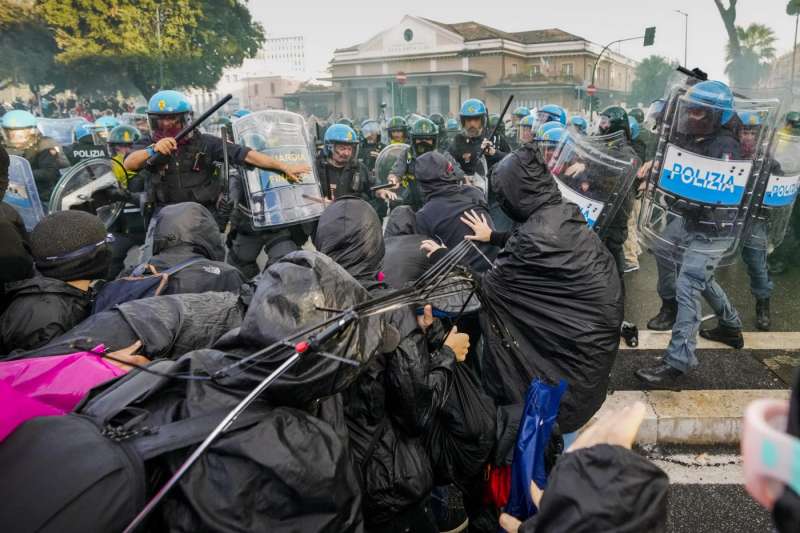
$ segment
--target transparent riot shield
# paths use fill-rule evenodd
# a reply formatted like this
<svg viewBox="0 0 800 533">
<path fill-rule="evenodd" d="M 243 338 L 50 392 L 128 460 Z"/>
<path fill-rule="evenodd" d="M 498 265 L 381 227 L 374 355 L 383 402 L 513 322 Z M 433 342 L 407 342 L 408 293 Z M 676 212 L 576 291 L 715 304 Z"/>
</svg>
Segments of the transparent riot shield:
<svg viewBox="0 0 800 533">
<path fill-rule="evenodd" d="M 376 185 L 382 185 L 388 183 L 388 176 L 392 173 L 391 171 L 398 159 L 407 157 L 407 152 L 410 145 L 399 143 L 401 144 L 390 144 L 383 148 L 376 159 L 375 168 L 375 173 Z M 397 176 L 402 181 L 405 176 Z"/>
<path fill-rule="evenodd" d="M 142 135 L 150 136 L 150 131 L 149 122 L 146 114 L 140 113 L 122 113 L 119 118 L 120 125 L 127 125 L 138 129 Z"/>
<path fill-rule="evenodd" d="M 778 104 L 777 100 L 753 100 L 735 98 L 732 105 L 717 105 L 693 96 L 691 87 L 673 89 L 667 106 L 658 147 L 649 172 L 638 223 L 640 242 L 661 260 L 673 264 L 681 264 L 685 253 L 690 249 L 705 256 L 713 265 L 725 265 L 733 260 L 744 233 L 745 223 L 757 189 Z M 743 157 L 738 137 L 741 126 L 737 112 L 756 112 L 764 125 L 756 142 L 757 147 L 749 157 Z"/>
<path fill-rule="evenodd" d="M 619 210 L 630 211 L 630 194 L 641 162 L 632 148 L 626 141 L 622 132 L 604 136 L 585 136 L 577 134 L 565 134 L 557 147 L 551 147 L 544 142 L 539 143 L 544 158 L 565 200 L 577 205 L 589 225 L 602 236 Z"/>
<path fill-rule="evenodd" d="M 85 118 L 79 117 L 73 118 L 56 119 L 52 118 L 37 118 L 37 126 L 44 136 L 52 138 L 58 144 L 64 146 L 73 142 L 73 132 L 75 127 L 79 124 L 84 123 L 88 123 Z"/>
<path fill-rule="evenodd" d="M 278 228 L 318 219 L 324 207 L 304 118 L 299 115 L 288 111 L 266 110 L 249 114 L 234 122 L 232 126 L 236 142 L 283 162 L 293 164 L 307 163 L 312 170 L 302 175 L 302 182 L 295 184 L 289 183 L 282 174 L 271 170 L 253 169 L 240 169 L 245 192 L 246 210 L 254 229 Z"/>
<path fill-rule="evenodd" d="M 30 233 L 34 227 L 44 216 L 44 211 L 39 196 L 38 191 L 30 164 L 26 159 L 18 156 L 10 155 L 9 176 L 9 183 L 3 201 L 13 207 L 20 215 L 27 229 Z"/>
<path fill-rule="evenodd" d="M 51 212 L 57 211 L 80 210 L 94 214 L 99 217 L 108 229 L 116 220 L 124 206 L 124 190 L 117 176 L 119 163 L 111 159 L 103 158 L 96 158 L 83 161 L 71 168 L 59 181 L 52 192 L 49 208 Z"/>
<path fill-rule="evenodd" d="M 763 166 L 762 191 L 758 193 L 757 204 L 753 209 L 753 217 L 749 224 L 745 245 L 770 252 L 780 245 L 788 229 L 791 215 L 800 186 L 800 137 L 779 131 L 774 137 L 768 157 Z"/>
</svg>

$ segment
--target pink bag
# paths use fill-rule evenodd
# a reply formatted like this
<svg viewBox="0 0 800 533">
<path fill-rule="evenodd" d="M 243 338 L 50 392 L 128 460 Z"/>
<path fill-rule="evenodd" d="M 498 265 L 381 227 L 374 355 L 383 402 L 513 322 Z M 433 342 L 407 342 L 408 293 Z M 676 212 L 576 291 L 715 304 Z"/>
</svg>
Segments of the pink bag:
<svg viewBox="0 0 800 533">
<path fill-rule="evenodd" d="M 0 442 L 26 420 L 39 416 L 62 415 L 71 411 L 91 388 L 126 373 L 126 371 L 110 363 L 99 355 L 105 351 L 105 347 L 101 345 L 88 352 L 80 352 L 66 355 L 32 358 L 0 363 Z"/>
</svg>

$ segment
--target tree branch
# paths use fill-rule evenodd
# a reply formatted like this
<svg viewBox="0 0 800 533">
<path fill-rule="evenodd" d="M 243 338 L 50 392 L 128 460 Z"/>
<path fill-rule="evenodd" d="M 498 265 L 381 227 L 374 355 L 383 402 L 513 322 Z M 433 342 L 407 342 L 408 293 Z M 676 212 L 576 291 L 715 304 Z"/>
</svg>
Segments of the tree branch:
<svg viewBox="0 0 800 533">
<path fill-rule="evenodd" d="M 735 24 L 736 14 L 736 8 L 737 0 L 729 0 L 729 7 L 726 9 L 723 5 L 721 0 L 713 0 L 720 14 L 729 38 L 729 44 L 732 58 L 738 58 L 741 54 L 741 48 Z"/>
</svg>

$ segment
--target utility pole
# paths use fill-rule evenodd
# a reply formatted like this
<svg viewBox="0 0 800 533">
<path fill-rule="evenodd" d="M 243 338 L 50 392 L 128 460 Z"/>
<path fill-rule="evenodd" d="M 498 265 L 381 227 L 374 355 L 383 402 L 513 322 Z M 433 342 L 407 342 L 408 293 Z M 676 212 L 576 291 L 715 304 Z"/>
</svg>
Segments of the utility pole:
<svg viewBox="0 0 800 533">
<path fill-rule="evenodd" d="M 687 62 L 688 50 L 688 13 L 678 10 L 673 10 L 677 13 L 683 15 L 685 20 L 684 23 L 684 60 L 683 64 L 684 68 L 688 68 Z"/>
<path fill-rule="evenodd" d="M 618 43 L 645 38 L 645 46 L 650 46 L 653 42 L 655 34 L 655 27 L 651 28 L 647 28 L 644 36 L 640 36 L 616 40 L 609 43 L 602 49 L 593 66 L 590 87 L 595 87 L 596 75 L 599 62 L 606 51 L 611 46 Z M 593 99 L 590 97 L 589 104 L 589 117 L 590 123 L 593 118 L 592 115 L 594 111 L 593 106 Z"/>
<path fill-rule="evenodd" d="M 791 92 L 792 97 L 794 94 L 794 88 L 795 70 L 797 47 L 798 25 L 798 21 L 800 18 L 800 13 L 795 15 L 796 21 L 795 29 L 794 44 L 792 58 L 792 65 L 790 81 L 789 87 Z"/>
</svg>

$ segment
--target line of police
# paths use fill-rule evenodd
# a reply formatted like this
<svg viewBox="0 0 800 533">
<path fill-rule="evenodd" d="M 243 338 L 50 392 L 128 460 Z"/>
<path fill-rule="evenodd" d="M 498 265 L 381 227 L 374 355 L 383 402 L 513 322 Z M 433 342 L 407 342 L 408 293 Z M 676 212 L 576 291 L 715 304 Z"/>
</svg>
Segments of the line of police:
<svg viewBox="0 0 800 533">
<path fill-rule="evenodd" d="M 251 278 L 260 272 L 255 260 L 263 250 L 271 264 L 303 245 L 315 231 L 315 220 L 323 208 L 338 197 L 356 195 L 368 201 L 382 217 L 400 204 L 419 210 L 424 199 L 414 178 L 414 163 L 421 154 L 436 150 L 446 155 L 458 177 L 484 191 L 496 229 L 502 231 L 512 227 L 491 192 L 491 168 L 509 152 L 527 143 L 538 143 L 563 195 L 580 206 L 588 223 L 595 228 L 615 260 L 620 274 L 638 268 L 639 241 L 657 258 L 661 311 L 647 323 L 649 329 L 673 331 L 663 362 L 636 375 L 651 386 L 665 386 L 696 366 L 696 335 L 742 348 L 741 320 L 714 276 L 715 268 L 728 263 L 741 250 L 757 303 L 757 327 L 768 330 L 772 286 L 767 269 L 767 253 L 779 245 L 787 230 L 800 176 L 800 113 L 785 113 L 777 135 L 778 102 L 737 99 L 724 83 L 687 78 L 672 87 L 644 113 L 615 106 L 603 110 L 590 136 L 585 117 L 571 116 L 558 105 L 547 105 L 533 112 L 521 106 L 514 110 L 508 136 L 500 116 L 490 115 L 484 103 L 474 98 L 463 102 L 458 121 L 440 115 L 393 117 L 386 124 L 388 145 L 383 145 L 380 124 L 373 119 L 362 122 L 359 134 L 347 118 L 327 127 L 315 157 L 311 152 L 304 120 L 293 113 L 274 111 L 251 113 L 242 109 L 226 127 L 240 145 L 199 131 L 176 141 L 176 134 L 193 119 L 189 100 L 177 91 L 160 91 L 150 99 L 146 114 L 128 126 L 106 116 L 95 124 L 77 124 L 73 144 L 63 149 L 38 131 L 36 118 L 24 111 L 11 111 L 2 118 L 4 142 L 11 153 L 28 159 L 41 199 L 46 205 L 61 178 L 59 171 L 88 157 L 109 156 L 118 186 L 99 201 L 97 189 L 86 202 L 92 211 L 107 203 L 125 204 L 122 214 L 107 220 L 115 239 L 111 279 L 121 270 L 128 249 L 145 243 L 147 217 L 165 205 L 190 201 L 206 206 L 216 215 L 222 231 L 229 224 L 227 261 Z M 720 319 L 716 328 L 701 331 L 701 294 Z M 629 343 L 636 343 L 636 326 L 624 324 L 622 334 Z"/>
</svg>

